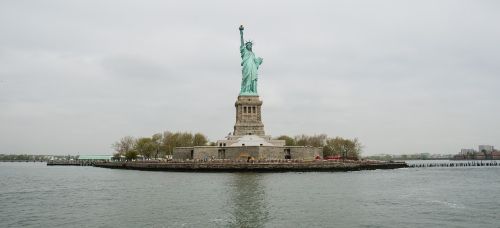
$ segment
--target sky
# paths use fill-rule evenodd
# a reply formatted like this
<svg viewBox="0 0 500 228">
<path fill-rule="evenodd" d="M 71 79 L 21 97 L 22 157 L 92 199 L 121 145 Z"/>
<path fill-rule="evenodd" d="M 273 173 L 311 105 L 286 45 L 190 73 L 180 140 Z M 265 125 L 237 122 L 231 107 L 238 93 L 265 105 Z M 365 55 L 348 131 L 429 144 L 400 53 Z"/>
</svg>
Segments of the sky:
<svg viewBox="0 0 500 228">
<path fill-rule="evenodd" d="M 245 39 L 254 41 L 253 53 L 265 60 L 259 71 L 258 91 L 263 103 L 262 117 L 267 134 L 274 136 L 324 133 L 332 137 L 358 138 L 364 146 L 363 155 L 428 153 L 451 154 L 484 144 L 500 147 L 500 3 L 496 1 L 423 0 L 337 1 L 252 1 L 220 0 L 208 1 L 52 0 L 42 1 L 2 0 L 0 7 L 0 154 L 112 154 L 111 144 L 125 136 L 142 137 L 165 131 L 203 132 L 213 141 L 220 139 L 232 131 L 235 121 L 235 102 L 240 89 L 241 75 L 238 26 L 244 24 Z"/>
</svg>

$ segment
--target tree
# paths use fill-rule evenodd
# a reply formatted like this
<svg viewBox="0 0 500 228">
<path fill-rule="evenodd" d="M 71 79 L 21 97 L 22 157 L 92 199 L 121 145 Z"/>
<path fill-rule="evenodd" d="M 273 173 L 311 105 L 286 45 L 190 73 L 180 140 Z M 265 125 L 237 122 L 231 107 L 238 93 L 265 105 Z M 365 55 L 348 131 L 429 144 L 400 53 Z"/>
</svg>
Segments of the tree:
<svg viewBox="0 0 500 228">
<path fill-rule="evenodd" d="M 362 147 L 362 145 L 357 138 L 355 138 L 351 140 L 349 139 L 345 139 L 350 142 L 346 144 L 348 145 L 347 150 L 346 152 L 347 156 L 347 157 L 356 159 L 356 161 L 360 157 L 363 145 Z"/>
<path fill-rule="evenodd" d="M 119 160 L 121 159 L 121 157 L 120 153 L 114 153 L 112 159 L 112 160 L 116 160 L 114 161 Z"/>
<path fill-rule="evenodd" d="M 137 153 L 141 155 L 145 158 L 148 159 L 152 156 L 156 149 L 156 145 L 154 143 L 151 138 L 145 137 L 144 138 L 140 138 L 137 140 L 134 148 Z"/>
<path fill-rule="evenodd" d="M 131 161 L 137 159 L 138 154 L 137 151 L 133 150 L 130 150 L 125 153 L 125 157 L 127 161 Z"/>
<path fill-rule="evenodd" d="M 296 142 L 294 138 L 291 137 L 286 135 L 282 135 L 275 139 L 280 140 L 285 140 L 285 146 L 296 146 Z"/>
<path fill-rule="evenodd" d="M 133 137 L 129 136 L 125 136 L 118 141 L 113 144 L 112 145 L 112 146 L 118 154 L 123 155 L 125 155 L 128 151 L 132 150 L 135 144 L 135 140 Z"/>
<path fill-rule="evenodd" d="M 328 138 L 326 134 L 318 134 L 320 135 L 315 135 L 311 137 L 309 137 L 309 140 L 308 145 L 311 146 L 316 147 L 320 147 L 324 146 L 327 139 Z"/>
<path fill-rule="evenodd" d="M 324 157 L 325 156 L 334 156 L 339 155 L 343 157 L 341 158 L 347 158 L 358 159 L 360 155 L 362 148 L 362 146 L 358 139 L 356 138 L 352 140 L 339 137 L 335 137 L 337 138 L 330 138 L 326 140 L 326 144 L 323 148 Z"/>
<path fill-rule="evenodd" d="M 201 133 L 196 133 L 193 138 L 193 146 L 205 146 L 208 142 L 208 140 L 206 136 Z"/>
<path fill-rule="evenodd" d="M 159 157 L 157 156 L 161 155 L 162 158 L 164 155 L 162 148 L 163 135 L 160 133 L 156 133 L 158 134 L 154 134 L 151 138 L 152 142 L 153 145 L 154 143 L 155 151 L 154 155 L 155 159 Z"/>
<path fill-rule="evenodd" d="M 330 137 L 328 140 L 327 138 L 326 144 L 323 148 L 323 155 L 324 157 L 329 156 L 335 156 L 340 155 L 340 153 L 338 149 L 337 151 L 335 147 L 335 143 L 332 138 L 331 140 Z"/>
<path fill-rule="evenodd" d="M 340 148 L 341 143 L 339 140 L 338 136 L 337 138 L 332 139 L 332 138 L 327 139 L 326 144 L 323 148 L 323 155 L 324 157 L 329 156 L 336 156 L 341 155 L 342 151 L 341 146 Z"/>
<path fill-rule="evenodd" d="M 179 140 L 176 142 L 177 147 L 189 147 L 193 146 L 193 138 L 194 138 L 192 134 L 187 132 L 183 132 L 181 133 L 175 133 L 180 135 L 178 137 L 177 139 Z"/>
<path fill-rule="evenodd" d="M 165 153 L 170 155 L 173 153 L 173 149 L 176 147 L 176 143 L 178 135 L 168 131 L 167 131 L 163 133 L 163 139 L 162 146 Z"/>
<path fill-rule="evenodd" d="M 295 136 L 295 141 L 297 146 L 306 146 L 308 145 L 309 137 L 309 136 L 302 134 L 304 135 L 299 135 Z"/>
<path fill-rule="evenodd" d="M 175 147 L 183 147 L 202 146 L 207 144 L 208 140 L 203 134 L 199 133 L 198 133 L 194 135 L 192 133 L 186 132 L 178 132 L 174 133 L 167 131 L 163 133 L 163 144 L 162 146 L 166 154 L 172 154 Z"/>
<path fill-rule="evenodd" d="M 321 134 L 312 136 L 304 135 L 305 134 L 301 135 L 295 136 L 295 141 L 297 146 L 306 146 L 321 147 L 325 145 L 325 142 L 327 138 L 328 138 L 326 134 Z"/>
</svg>

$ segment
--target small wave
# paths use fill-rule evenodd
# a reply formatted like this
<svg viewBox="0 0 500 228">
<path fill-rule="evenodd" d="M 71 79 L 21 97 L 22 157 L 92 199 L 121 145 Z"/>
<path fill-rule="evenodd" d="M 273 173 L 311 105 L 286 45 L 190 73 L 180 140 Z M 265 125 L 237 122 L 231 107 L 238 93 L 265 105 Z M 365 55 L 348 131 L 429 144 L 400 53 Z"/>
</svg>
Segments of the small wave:
<svg viewBox="0 0 500 228">
<path fill-rule="evenodd" d="M 460 205 L 455 203 L 445 202 L 447 201 L 431 200 L 433 201 L 428 201 L 428 203 L 431 203 L 438 204 L 446 206 L 450 208 L 460 209 L 464 209 L 465 207 L 464 205 Z"/>
</svg>

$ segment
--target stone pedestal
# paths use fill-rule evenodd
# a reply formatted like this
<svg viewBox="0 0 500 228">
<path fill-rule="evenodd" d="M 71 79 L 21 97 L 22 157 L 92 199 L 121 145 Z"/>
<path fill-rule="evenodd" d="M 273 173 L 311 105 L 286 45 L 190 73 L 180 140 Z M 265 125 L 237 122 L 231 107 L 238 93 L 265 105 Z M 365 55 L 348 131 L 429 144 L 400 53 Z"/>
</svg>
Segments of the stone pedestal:
<svg viewBox="0 0 500 228">
<path fill-rule="evenodd" d="M 264 126 L 261 120 L 261 110 L 262 102 L 259 98 L 259 96 L 238 96 L 238 99 L 235 104 L 236 110 L 236 122 L 234 127 L 234 131 L 233 135 L 238 136 L 248 135 L 252 135 L 265 136 Z"/>
</svg>

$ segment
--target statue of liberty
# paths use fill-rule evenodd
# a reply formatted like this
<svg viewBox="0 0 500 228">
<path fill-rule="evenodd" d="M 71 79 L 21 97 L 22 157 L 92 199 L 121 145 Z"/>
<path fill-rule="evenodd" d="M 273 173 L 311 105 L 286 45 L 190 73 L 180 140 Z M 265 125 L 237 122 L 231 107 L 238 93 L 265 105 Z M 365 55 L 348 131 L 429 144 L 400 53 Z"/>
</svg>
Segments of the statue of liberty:
<svg viewBox="0 0 500 228">
<path fill-rule="evenodd" d="M 243 33 L 244 28 L 242 25 L 239 27 L 241 40 L 240 51 L 242 60 L 241 64 L 242 68 L 242 80 L 240 94 L 242 96 L 257 96 L 257 81 L 258 77 L 257 75 L 257 71 L 259 67 L 263 62 L 263 58 L 256 57 L 252 50 L 252 45 L 253 45 L 252 41 L 244 42 Z"/>
</svg>

